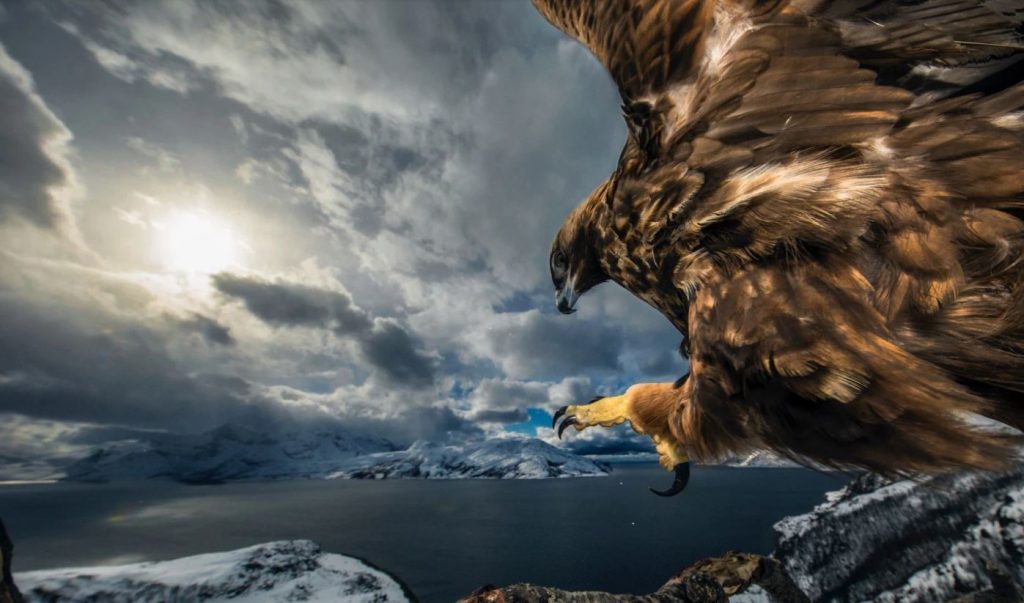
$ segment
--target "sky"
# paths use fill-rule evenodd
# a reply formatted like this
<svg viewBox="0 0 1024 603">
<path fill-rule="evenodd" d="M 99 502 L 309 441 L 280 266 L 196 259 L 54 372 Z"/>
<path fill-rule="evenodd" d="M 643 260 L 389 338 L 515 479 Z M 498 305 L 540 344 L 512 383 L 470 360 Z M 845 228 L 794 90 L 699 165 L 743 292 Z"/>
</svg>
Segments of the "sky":
<svg viewBox="0 0 1024 603">
<path fill-rule="evenodd" d="M 564 218 L 614 167 L 626 133 L 615 88 L 595 58 L 542 20 L 526 0 L 384 1 L 112 2 L 10 2 L 0 5 L 0 144 L 0 464 L 46 459 L 150 431 L 199 432 L 229 423 L 265 430 L 348 429 L 385 437 L 401 445 L 420 439 L 448 441 L 527 434 L 554 441 L 548 418 L 556 407 L 620 391 L 634 382 L 675 381 L 687 368 L 676 352 L 680 337 L 662 316 L 612 283 L 600 286 L 581 300 L 578 313 L 564 317 L 555 311 L 547 261 L 551 240 Z M 570 435 L 563 445 L 582 453 L 646 451 L 651 445 L 622 427 Z"/>
</svg>

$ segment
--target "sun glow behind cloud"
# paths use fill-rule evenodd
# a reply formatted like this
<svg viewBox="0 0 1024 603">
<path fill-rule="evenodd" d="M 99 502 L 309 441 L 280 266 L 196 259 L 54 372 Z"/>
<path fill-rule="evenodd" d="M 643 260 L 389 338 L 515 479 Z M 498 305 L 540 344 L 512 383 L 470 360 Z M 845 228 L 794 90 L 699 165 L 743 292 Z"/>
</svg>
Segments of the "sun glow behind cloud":
<svg viewBox="0 0 1024 603">
<path fill-rule="evenodd" d="M 175 271 L 192 274 L 210 274 L 239 266 L 244 245 L 236 236 L 230 225 L 217 217 L 205 211 L 182 211 L 172 215 L 165 221 L 160 223 L 157 239 L 161 256 L 167 267 Z"/>
<path fill-rule="evenodd" d="M 0 361 L 0 371 L 26 378 L 0 387 L 13 392 L 0 407 L 42 420 L 78 417 L 105 424 L 199 432 L 230 421 L 262 429 L 270 423 L 336 420 L 399 442 L 477 435 L 478 428 L 550 435 L 550 415 L 519 423 L 527 407 L 549 411 L 634 382 L 676 379 L 645 367 L 677 366 L 677 336 L 654 309 L 609 286 L 594 292 L 580 314 L 566 320 L 551 309 L 546 245 L 566 214 L 615 164 L 625 132 L 618 94 L 599 63 L 549 25 L 528 3 L 426 0 L 414 3 L 290 2 L 278 12 L 182 0 L 174 3 L 81 3 L 31 11 L 31 3 L 11 3 L 0 25 L 1 44 L 34 80 L 26 118 L 10 124 L 24 135 L 0 142 L 24 155 L 33 140 L 46 152 L 42 121 L 70 134 L 66 152 L 35 153 L 47 170 L 19 174 L 24 191 L 0 199 L 0 210 L 21 198 L 44 201 L 58 171 L 82 184 L 70 213 L 102 262 L 68 266 L 69 251 L 43 249 L 38 230 L 5 221 L 0 252 L 2 339 L 38 341 L 31 350 L 19 345 Z M 16 393 L 26 386 L 45 388 L 53 403 L 35 404 Z M 95 370 L 96 333 L 103 336 L 104 370 Z M 36 248 L 45 255 L 36 263 L 19 259 Z M 88 77 L 68 82 L 68 68 Z M 235 282 L 230 294 L 215 286 Z"/>
</svg>

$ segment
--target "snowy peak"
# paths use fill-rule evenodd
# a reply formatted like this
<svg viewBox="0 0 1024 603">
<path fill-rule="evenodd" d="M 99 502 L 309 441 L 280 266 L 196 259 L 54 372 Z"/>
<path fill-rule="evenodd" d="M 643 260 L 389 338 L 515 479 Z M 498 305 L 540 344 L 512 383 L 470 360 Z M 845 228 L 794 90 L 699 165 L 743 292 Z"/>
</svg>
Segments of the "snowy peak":
<svg viewBox="0 0 1024 603">
<path fill-rule="evenodd" d="M 338 473 L 335 477 L 370 479 L 413 478 L 444 479 L 487 478 L 496 479 L 534 479 L 606 475 L 611 470 L 607 465 L 567 452 L 536 439 L 507 438 L 454 446 L 419 441 L 404 451 L 375 454 L 352 460 L 348 468 Z"/>
<path fill-rule="evenodd" d="M 189 483 L 213 483 L 236 480 L 258 480 L 300 478 L 422 478 L 443 479 L 476 478 L 518 479 L 604 475 L 609 471 L 608 466 L 567 452 L 535 439 L 498 439 L 468 444 L 446 445 L 419 441 L 406 450 L 397 450 L 389 441 L 337 432 L 320 432 L 274 436 L 233 426 L 224 426 L 209 432 L 193 435 L 158 434 L 145 441 L 127 441 L 101 448 L 66 468 L 66 479 L 72 481 L 95 481 L 168 479 Z"/>
<path fill-rule="evenodd" d="M 410 600 L 397 580 L 359 560 L 341 555 L 323 553 L 318 545 L 309 541 L 281 541 L 220 553 L 205 554 L 168 561 L 115 566 L 72 568 L 16 573 L 15 579 L 27 602 L 60 601 L 125 601 L 142 602 L 231 600 L 243 603 L 281 601 L 373 603 L 405 602 Z"/>
</svg>

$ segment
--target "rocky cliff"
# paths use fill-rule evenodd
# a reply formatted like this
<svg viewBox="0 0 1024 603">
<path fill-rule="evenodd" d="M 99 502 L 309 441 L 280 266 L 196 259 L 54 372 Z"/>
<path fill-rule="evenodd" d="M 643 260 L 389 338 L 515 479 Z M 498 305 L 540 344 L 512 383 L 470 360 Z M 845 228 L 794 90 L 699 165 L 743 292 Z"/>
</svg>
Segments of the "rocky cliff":
<svg viewBox="0 0 1024 603">
<path fill-rule="evenodd" d="M 13 545 L 7 533 L 2 520 L 0 520 L 0 603 L 23 603 L 22 597 L 18 589 L 14 584 L 11 571 L 11 563 L 13 551 Z"/>
<path fill-rule="evenodd" d="M 758 603 L 770 601 L 872 601 L 886 603 L 929 603 L 948 600 L 960 603 L 1006 603 L 1024 601 L 1024 466 L 1003 474 L 968 473 L 940 476 L 922 482 L 886 480 L 863 474 L 808 514 L 787 518 L 776 524 L 777 548 L 770 558 L 735 553 L 695 564 L 667 582 L 659 591 L 646 595 L 619 595 L 589 592 L 567 592 L 525 584 L 482 589 L 465 600 L 474 603 L 541 602 L 545 601 L 654 602 L 661 601 Z"/>
<path fill-rule="evenodd" d="M 778 534 L 776 556 L 812 600 L 907 602 L 947 601 L 977 593 L 1005 590 L 1007 585 L 1024 586 L 1024 467 L 1002 474 L 963 474 L 940 476 L 921 483 L 906 481 L 889 482 L 872 475 L 863 475 L 810 513 L 785 519 L 775 526 Z M 1024 596 L 1013 595 L 1015 600 L 1024 600 Z"/>
</svg>

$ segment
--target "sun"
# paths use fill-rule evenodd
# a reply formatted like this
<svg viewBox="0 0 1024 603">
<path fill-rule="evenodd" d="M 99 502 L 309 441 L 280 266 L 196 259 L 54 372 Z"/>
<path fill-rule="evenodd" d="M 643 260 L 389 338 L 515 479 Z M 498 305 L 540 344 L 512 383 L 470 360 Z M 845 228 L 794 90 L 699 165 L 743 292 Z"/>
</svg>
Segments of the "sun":
<svg viewBox="0 0 1024 603">
<path fill-rule="evenodd" d="M 174 214 L 162 225 L 160 239 L 161 254 L 168 267 L 176 271 L 191 273 L 211 274 L 233 267 L 238 263 L 240 243 L 229 225 L 207 212 L 201 211 L 185 211 Z"/>
</svg>

